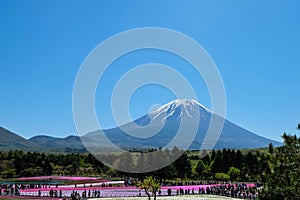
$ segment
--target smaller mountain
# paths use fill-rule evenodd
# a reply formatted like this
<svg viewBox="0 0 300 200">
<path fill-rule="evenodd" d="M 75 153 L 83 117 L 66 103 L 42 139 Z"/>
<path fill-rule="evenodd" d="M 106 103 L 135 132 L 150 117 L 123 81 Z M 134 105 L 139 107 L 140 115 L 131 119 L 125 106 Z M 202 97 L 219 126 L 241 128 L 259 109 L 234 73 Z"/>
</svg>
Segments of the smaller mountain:
<svg viewBox="0 0 300 200">
<path fill-rule="evenodd" d="M 30 138 L 28 141 L 33 143 L 39 146 L 46 148 L 64 148 L 81 149 L 85 148 L 80 139 L 80 137 L 76 136 L 70 136 L 63 138 L 59 138 L 48 136 L 43 135 L 40 135 Z"/>
<path fill-rule="evenodd" d="M 76 136 L 70 136 L 63 138 L 57 138 L 43 135 L 35 136 L 27 140 L 17 134 L 2 127 L 0 127 L 0 151 L 19 150 L 27 151 L 48 152 L 72 153 L 79 153 L 86 152 L 86 150 L 80 139 L 80 137 Z"/>
<path fill-rule="evenodd" d="M 13 150 L 18 149 L 27 150 L 32 149 L 37 147 L 37 145 L 16 134 L 2 127 L 0 127 L 0 150 Z"/>
</svg>

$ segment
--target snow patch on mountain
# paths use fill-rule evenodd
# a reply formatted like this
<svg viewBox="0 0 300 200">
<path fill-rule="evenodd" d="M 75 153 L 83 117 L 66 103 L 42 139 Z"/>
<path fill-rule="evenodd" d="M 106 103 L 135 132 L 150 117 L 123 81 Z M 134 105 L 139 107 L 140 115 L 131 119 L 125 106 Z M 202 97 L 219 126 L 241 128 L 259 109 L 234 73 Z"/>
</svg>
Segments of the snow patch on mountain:
<svg viewBox="0 0 300 200">
<path fill-rule="evenodd" d="M 162 106 L 149 114 L 149 116 L 152 120 L 153 121 L 157 119 L 163 120 L 164 121 L 168 119 L 176 114 L 179 114 L 175 117 L 178 119 L 182 117 L 193 119 L 199 119 L 200 116 L 204 116 L 208 113 L 212 113 L 211 111 L 204 106 L 197 102 L 196 100 L 192 99 L 177 99 L 175 100 L 170 102 Z"/>
</svg>

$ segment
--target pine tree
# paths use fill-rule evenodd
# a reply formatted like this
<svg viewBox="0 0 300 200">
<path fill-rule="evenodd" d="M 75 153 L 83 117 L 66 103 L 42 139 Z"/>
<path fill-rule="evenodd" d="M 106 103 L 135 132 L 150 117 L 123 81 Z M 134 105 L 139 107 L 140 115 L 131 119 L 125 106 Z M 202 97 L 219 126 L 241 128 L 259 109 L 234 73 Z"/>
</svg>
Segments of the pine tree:
<svg viewBox="0 0 300 200">
<path fill-rule="evenodd" d="M 269 165 L 270 170 L 265 172 L 264 176 L 264 180 L 266 180 L 264 187 L 260 194 L 260 199 L 267 200 L 275 200 L 279 199 L 286 200 L 294 200 L 299 199 L 300 189 L 300 138 L 297 138 L 296 135 L 293 136 L 285 134 L 281 137 L 283 137 L 284 141 L 284 145 L 275 149 L 274 153 L 270 156 Z"/>
<path fill-rule="evenodd" d="M 270 143 L 268 147 L 268 152 L 271 154 L 273 154 L 274 150 L 274 147 L 272 143 Z"/>
</svg>

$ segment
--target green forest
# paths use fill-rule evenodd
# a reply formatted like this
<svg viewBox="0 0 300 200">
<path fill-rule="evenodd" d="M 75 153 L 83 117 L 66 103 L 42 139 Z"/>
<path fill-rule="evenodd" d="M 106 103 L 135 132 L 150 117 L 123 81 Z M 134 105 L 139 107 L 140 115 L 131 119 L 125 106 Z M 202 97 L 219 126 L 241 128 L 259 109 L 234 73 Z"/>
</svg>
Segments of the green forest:
<svg viewBox="0 0 300 200">
<path fill-rule="evenodd" d="M 137 178 L 142 181 L 146 177 L 151 176 L 160 182 L 183 181 L 217 181 L 252 182 L 259 182 L 264 185 L 263 189 L 260 196 L 261 199 L 279 199 L 291 199 L 300 194 L 300 138 L 295 135 L 291 135 L 283 134 L 284 145 L 274 148 L 271 143 L 268 148 L 244 151 L 228 149 L 218 150 L 213 150 L 208 152 L 202 151 L 200 153 L 192 152 L 184 152 L 176 148 L 171 150 L 153 149 L 147 151 L 158 151 L 158 155 L 165 154 L 164 160 L 182 152 L 182 156 L 170 165 L 159 170 L 142 174 L 133 174 L 115 170 L 105 165 L 98 160 L 91 154 L 87 153 L 83 154 L 76 153 L 66 154 L 61 154 L 30 152 L 16 151 L 0 152 L 0 174 L 3 179 L 32 176 L 53 175 L 74 175 L 97 176 L 114 178 L 129 177 Z M 143 165 L 151 165 L 157 158 L 152 157 L 148 158 L 146 152 L 137 158 L 128 153 L 119 154 L 119 165 L 124 163 L 138 166 L 142 161 Z"/>
<path fill-rule="evenodd" d="M 269 153 L 262 153 L 266 150 L 262 149 L 254 150 L 242 153 L 240 150 L 233 150 L 227 149 L 219 150 L 215 150 L 208 152 L 203 151 L 199 153 L 191 152 L 183 152 L 175 147 L 170 151 L 156 150 L 152 149 L 148 151 L 163 151 L 162 154 L 174 155 L 182 153 L 182 156 L 170 165 L 162 169 L 144 174 L 145 177 L 150 175 L 158 178 L 162 180 L 169 180 L 178 178 L 182 179 L 205 180 L 214 180 L 212 179 L 228 180 L 224 177 L 217 178 L 216 175 L 221 173 L 231 175 L 231 179 L 242 181 L 256 181 L 262 179 L 261 174 L 268 169 L 268 161 Z M 0 152 L 0 169 L 2 178 L 10 178 L 36 176 L 51 175 L 75 175 L 102 176 L 123 177 L 121 176 L 141 177 L 143 174 L 130 174 L 115 170 L 103 164 L 90 153 L 81 154 L 77 153 L 65 154 L 61 154 L 15 151 L 10 151 L 6 152 Z M 136 165 L 143 159 L 144 165 L 149 166 L 156 158 L 151 157 L 151 161 L 147 156 L 147 152 L 145 152 L 143 157 L 133 158 L 132 154 L 125 154 L 119 155 L 120 165 L 126 162 L 126 165 Z M 204 157 L 200 154 L 206 154 Z M 167 158 L 168 156 L 163 157 Z"/>
</svg>

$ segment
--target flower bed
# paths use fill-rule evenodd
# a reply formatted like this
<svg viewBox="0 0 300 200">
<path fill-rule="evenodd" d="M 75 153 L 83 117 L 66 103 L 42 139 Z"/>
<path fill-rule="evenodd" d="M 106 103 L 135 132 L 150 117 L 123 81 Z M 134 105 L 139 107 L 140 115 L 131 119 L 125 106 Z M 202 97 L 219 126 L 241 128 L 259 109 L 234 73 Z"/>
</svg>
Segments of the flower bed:
<svg viewBox="0 0 300 200">
<path fill-rule="evenodd" d="M 20 194 L 23 195 L 29 195 L 36 196 L 40 192 L 41 196 L 48 196 L 51 189 L 52 190 L 61 191 L 63 196 L 69 196 L 74 192 L 78 192 L 81 196 L 84 191 L 88 192 L 89 190 L 92 194 L 93 191 L 100 191 L 101 195 L 101 197 L 129 197 L 146 196 L 145 192 L 144 191 L 132 186 L 128 187 L 124 186 L 112 187 L 105 187 L 97 186 L 89 187 L 91 186 L 85 187 L 75 187 L 71 185 L 64 185 L 66 186 L 61 185 L 63 186 L 54 187 L 54 186 L 50 187 L 37 189 L 38 188 L 20 190 Z M 222 184 L 213 184 L 209 185 L 198 185 L 176 186 L 162 186 L 161 189 L 161 196 L 166 196 L 167 194 L 168 189 L 171 189 L 171 195 L 177 195 L 178 191 L 178 190 L 182 189 L 183 190 L 189 190 L 190 194 L 198 194 L 200 189 L 204 189 L 204 190 L 208 187 L 222 186 L 220 185 Z M 248 184 L 245 186 L 250 187 L 254 187 L 254 184 Z"/>
<path fill-rule="evenodd" d="M 25 181 L 43 180 L 50 180 L 48 179 L 55 180 L 59 180 L 76 181 L 86 181 L 99 180 L 98 178 L 92 177 L 84 177 L 62 176 L 39 176 L 37 177 L 26 177 L 18 178 L 18 180 Z"/>
</svg>

